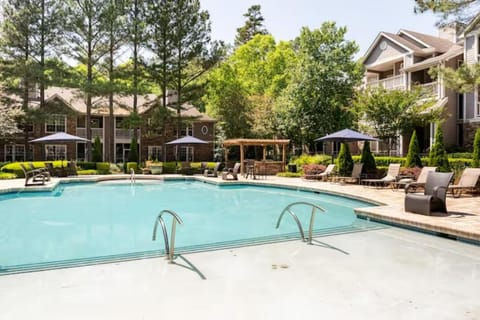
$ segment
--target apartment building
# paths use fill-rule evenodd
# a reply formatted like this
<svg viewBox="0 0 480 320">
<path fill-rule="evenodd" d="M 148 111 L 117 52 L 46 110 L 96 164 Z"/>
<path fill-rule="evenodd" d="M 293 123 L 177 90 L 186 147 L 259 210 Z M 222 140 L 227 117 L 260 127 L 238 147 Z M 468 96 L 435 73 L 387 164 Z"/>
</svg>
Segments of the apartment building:
<svg viewBox="0 0 480 320">
<path fill-rule="evenodd" d="M 397 33 L 380 32 L 366 52 L 363 61 L 366 70 L 363 86 L 381 86 L 387 89 L 411 90 L 413 86 L 421 86 L 429 92 L 431 98 L 436 100 L 434 108 L 444 108 L 448 116 L 441 125 L 444 135 L 444 141 L 447 148 L 471 149 L 475 130 L 480 127 L 480 100 L 478 88 L 472 93 L 461 94 L 445 87 L 441 77 L 435 80 L 431 78 L 428 72 L 431 68 L 441 65 L 455 69 L 464 63 L 472 64 L 479 62 L 480 46 L 479 36 L 480 32 L 480 25 L 478 17 L 467 26 L 462 26 L 455 24 L 439 28 L 438 35 L 434 36 L 408 30 L 401 30 Z M 436 123 L 433 123 L 423 128 L 417 128 L 420 146 L 423 152 L 427 152 L 433 142 Z M 408 150 L 409 137 L 399 137 L 394 150 L 390 150 L 392 154 L 405 155 Z M 381 152 L 382 145 L 378 144 L 372 147 L 374 152 Z"/>
<path fill-rule="evenodd" d="M 162 107 L 158 96 L 151 94 L 137 96 L 138 111 L 145 123 L 139 130 L 137 136 L 138 152 L 141 162 L 149 159 L 161 161 L 175 161 L 176 155 L 179 161 L 207 161 L 213 159 L 215 132 L 215 120 L 200 112 L 194 106 L 187 104 L 183 105 L 180 115 L 182 120 L 179 132 L 177 132 L 177 117 L 170 118 L 162 128 L 155 126 L 153 120 L 155 111 Z M 85 160 L 85 143 L 32 144 L 27 142 L 33 139 L 58 132 L 64 132 L 86 138 L 86 104 L 82 93 L 77 89 L 70 88 L 50 87 L 45 92 L 45 120 L 28 126 L 28 137 L 23 133 L 0 141 L 0 161 L 48 160 L 65 159 Z M 108 98 L 102 97 L 93 98 L 90 121 L 92 142 L 98 136 L 102 146 L 104 160 L 108 160 L 119 163 L 127 161 L 130 150 L 130 146 L 134 133 L 132 129 L 127 129 L 123 123 L 132 111 L 133 101 L 133 96 L 124 96 L 116 95 L 114 99 L 114 118 L 110 119 Z M 166 145 L 167 142 L 186 135 L 194 136 L 209 143 L 204 145 L 194 146 L 175 146 Z M 33 108 L 39 108 L 38 94 L 33 93 L 28 105 Z M 114 147 L 113 155 L 109 154 L 109 146 L 113 139 Z M 166 103 L 174 102 L 175 96 L 171 95 Z M 176 112 L 173 108 L 166 107 L 172 114 Z M 110 129 L 113 124 L 113 136 Z"/>
</svg>

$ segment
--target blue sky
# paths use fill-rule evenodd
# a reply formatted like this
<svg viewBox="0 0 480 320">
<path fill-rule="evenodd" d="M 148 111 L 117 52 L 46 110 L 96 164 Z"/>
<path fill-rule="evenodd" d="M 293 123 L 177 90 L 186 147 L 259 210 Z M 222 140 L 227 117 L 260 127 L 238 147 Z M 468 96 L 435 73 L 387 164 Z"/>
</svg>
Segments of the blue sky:
<svg viewBox="0 0 480 320">
<path fill-rule="evenodd" d="M 212 24 L 212 39 L 225 41 L 229 43 L 233 43 L 237 28 L 243 25 L 245 20 L 243 15 L 251 5 L 257 4 L 261 5 L 261 11 L 264 18 L 266 27 L 276 40 L 290 40 L 298 36 L 302 25 L 311 28 L 318 28 L 324 21 L 335 21 L 338 26 L 347 26 L 346 40 L 355 40 L 361 49 L 355 58 L 362 57 L 379 32 L 383 31 L 395 33 L 401 29 L 406 29 L 433 35 L 437 35 L 437 28 L 435 27 L 436 17 L 429 13 L 417 15 L 413 13 L 414 0 L 319 0 L 200 0 L 202 8 L 209 11 Z"/>
</svg>

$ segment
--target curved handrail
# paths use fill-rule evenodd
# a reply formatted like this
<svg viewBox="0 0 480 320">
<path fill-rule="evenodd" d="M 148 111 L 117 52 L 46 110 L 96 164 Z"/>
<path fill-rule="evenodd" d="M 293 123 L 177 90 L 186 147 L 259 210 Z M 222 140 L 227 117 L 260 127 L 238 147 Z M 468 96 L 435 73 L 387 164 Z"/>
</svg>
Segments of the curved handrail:
<svg viewBox="0 0 480 320">
<path fill-rule="evenodd" d="M 309 231 L 308 243 L 312 245 L 313 233 L 313 228 L 315 217 L 315 213 L 316 209 L 322 212 L 326 211 L 325 209 L 317 205 L 307 202 L 302 201 L 296 202 L 290 204 L 284 208 L 277 221 L 276 228 L 277 229 L 279 228 L 281 221 L 286 211 L 290 214 L 294 219 L 299 229 L 301 235 L 302 241 L 306 242 L 307 241 L 301 224 L 297 216 L 291 209 L 293 206 L 302 205 L 306 205 L 312 207 L 312 210 L 310 218 Z"/>
<path fill-rule="evenodd" d="M 156 218 L 152 237 L 152 241 L 156 240 L 156 235 L 159 222 L 161 225 L 164 238 L 165 246 L 165 251 L 168 261 L 169 259 L 172 264 L 174 256 L 174 243 L 175 239 L 176 223 L 183 224 L 182 219 L 174 211 L 168 210 L 162 210 Z M 167 232 L 164 220 L 163 221 L 162 215 L 166 213 L 170 214 L 173 218 L 170 245 L 169 244 Z"/>
</svg>

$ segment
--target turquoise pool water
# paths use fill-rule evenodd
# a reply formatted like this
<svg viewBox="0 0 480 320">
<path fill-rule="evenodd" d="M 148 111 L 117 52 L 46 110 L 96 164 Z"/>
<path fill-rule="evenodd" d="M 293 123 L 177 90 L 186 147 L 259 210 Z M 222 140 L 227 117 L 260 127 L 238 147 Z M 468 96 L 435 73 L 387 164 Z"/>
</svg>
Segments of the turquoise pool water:
<svg viewBox="0 0 480 320">
<path fill-rule="evenodd" d="M 285 215 L 279 229 L 275 228 L 276 222 L 283 209 L 292 202 L 307 201 L 325 208 L 328 212 L 316 214 L 315 234 L 324 234 L 362 230 L 377 227 L 375 223 L 357 219 L 352 208 L 372 205 L 362 202 L 336 196 L 270 187 L 259 187 L 239 185 L 220 186 L 199 182 L 171 181 L 131 185 L 127 183 L 109 183 L 60 185 L 54 192 L 26 193 L 0 195 L 0 274 L 93 263 L 104 261 L 112 261 L 162 255 L 165 251 L 160 228 L 157 241 L 152 241 L 152 233 L 155 220 L 161 210 L 168 209 L 176 212 L 183 219 L 184 225 L 177 225 L 176 252 L 184 252 L 283 240 L 291 238 L 299 238 L 298 229 L 291 216 Z M 310 208 L 295 207 L 295 212 L 301 220 L 304 230 L 308 230 Z M 165 220 L 170 227 L 171 218 L 166 215 Z"/>
</svg>

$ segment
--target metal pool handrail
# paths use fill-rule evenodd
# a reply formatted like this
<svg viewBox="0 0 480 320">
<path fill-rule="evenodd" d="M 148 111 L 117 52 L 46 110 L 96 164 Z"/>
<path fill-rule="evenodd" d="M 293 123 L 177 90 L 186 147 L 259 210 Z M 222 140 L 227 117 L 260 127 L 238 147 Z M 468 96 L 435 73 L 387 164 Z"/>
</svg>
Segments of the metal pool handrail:
<svg viewBox="0 0 480 320">
<path fill-rule="evenodd" d="M 310 219 L 309 229 L 308 244 L 312 244 L 313 234 L 313 228 L 315 217 L 315 213 L 316 209 L 322 212 L 326 211 L 324 208 L 308 202 L 294 202 L 285 207 L 277 220 L 276 229 L 278 229 L 280 225 L 281 220 L 286 212 L 290 213 L 297 225 L 299 229 L 301 235 L 302 241 L 307 242 L 304 233 L 302 226 L 297 216 L 291 209 L 294 206 L 300 205 L 304 205 L 312 207 Z"/>
<path fill-rule="evenodd" d="M 155 221 L 152 238 L 152 242 L 156 240 L 157 229 L 159 222 L 161 226 L 164 238 L 165 248 L 165 252 L 170 263 L 173 263 L 174 255 L 174 245 L 175 239 L 176 223 L 183 224 L 182 220 L 174 211 L 168 210 L 162 210 L 157 217 Z M 172 223 L 171 236 L 170 247 L 169 245 L 168 236 L 165 223 L 162 217 L 162 216 L 165 213 L 172 215 L 173 219 Z"/>
</svg>

